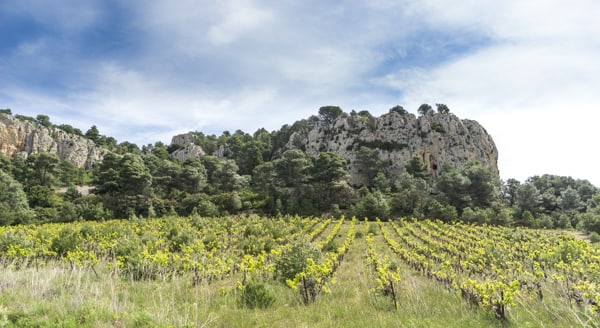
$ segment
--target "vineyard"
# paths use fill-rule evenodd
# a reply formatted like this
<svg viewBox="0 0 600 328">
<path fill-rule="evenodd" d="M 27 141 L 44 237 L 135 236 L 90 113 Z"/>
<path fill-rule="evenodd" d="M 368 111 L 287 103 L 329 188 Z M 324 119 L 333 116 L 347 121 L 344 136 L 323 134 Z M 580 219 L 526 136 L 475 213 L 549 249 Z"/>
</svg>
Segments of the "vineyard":
<svg viewBox="0 0 600 328">
<path fill-rule="evenodd" d="M 257 216 L 206 218 L 193 216 L 156 219 L 0 227 L 0 327 L 86 326 L 91 327 L 169 327 L 318 326 L 322 327 L 371 326 L 463 327 L 467 326 L 562 327 L 598 327 L 600 320 L 600 249 L 565 232 L 471 225 L 428 220 L 365 221 L 354 218 L 310 218 L 296 217 L 262 218 Z"/>
</svg>

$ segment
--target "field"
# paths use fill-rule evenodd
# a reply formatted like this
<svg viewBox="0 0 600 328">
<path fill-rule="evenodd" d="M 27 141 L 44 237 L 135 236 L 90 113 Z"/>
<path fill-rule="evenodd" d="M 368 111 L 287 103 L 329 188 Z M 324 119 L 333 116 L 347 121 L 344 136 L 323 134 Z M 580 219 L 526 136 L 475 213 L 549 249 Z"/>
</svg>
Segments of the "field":
<svg viewBox="0 0 600 328">
<path fill-rule="evenodd" d="M 285 217 L 271 218 L 250 216 L 213 218 L 187 217 L 6 227 L 0 227 L 0 327 L 400 327 L 598 327 L 600 320 L 600 250 L 573 235 L 561 232 L 400 219 L 387 222 L 350 219 Z"/>
</svg>

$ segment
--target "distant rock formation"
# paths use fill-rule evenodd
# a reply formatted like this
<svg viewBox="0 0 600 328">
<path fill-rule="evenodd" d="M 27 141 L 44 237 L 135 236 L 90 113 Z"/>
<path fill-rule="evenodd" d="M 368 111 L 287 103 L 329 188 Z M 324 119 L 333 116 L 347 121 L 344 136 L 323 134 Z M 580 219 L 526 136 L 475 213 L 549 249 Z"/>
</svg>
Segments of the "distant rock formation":
<svg viewBox="0 0 600 328">
<path fill-rule="evenodd" d="M 273 158 L 277 158 L 285 151 L 291 149 L 299 149 L 316 158 L 321 152 L 330 152 L 338 154 L 346 160 L 351 184 L 357 186 L 365 184 L 364 176 L 360 174 L 356 156 L 361 146 L 379 150 L 379 159 L 388 163 L 387 171 L 392 178 L 398 178 L 405 170 L 405 166 L 409 160 L 416 156 L 427 166 L 428 173 L 435 178 L 444 164 L 458 167 L 470 160 L 476 160 L 491 168 L 494 173 L 499 174 L 497 163 L 498 159 L 498 151 L 492 138 L 480 124 L 474 120 L 460 119 L 453 114 L 430 111 L 418 117 L 405 111 L 393 111 L 376 118 L 365 112 L 348 114 L 343 113 L 336 117 L 321 118 L 314 116 L 307 120 L 301 120 L 288 127 L 290 133 L 286 145 L 273 151 Z M 197 137 L 194 132 L 173 136 L 171 146 L 178 148 L 171 156 L 184 160 L 191 157 L 198 158 L 206 154 L 195 142 Z M 222 144 L 213 155 L 222 157 L 231 150 Z"/>
<path fill-rule="evenodd" d="M 380 159 L 388 162 L 387 172 L 395 179 L 401 175 L 407 162 L 414 156 L 418 156 L 427 167 L 430 175 L 436 177 L 443 164 L 447 164 L 458 167 L 470 160 L 476 160 L 491 168 L 494 173 L 499 174 L 497 163 L 498 151 L 492 138 L 480 124 L 473 120 L 462 120 L 450 113 L 435 113 L 431 111 L 417 118 L 414 114 L 393 112 L 377 117 L 366 115 L 341 115 L 333 120 L 314 120 L 308 129 L 302 129 L 291 134 L 284 150 L 298 148 L 315 158 L 321 152 L 333 152 L 346 159 L 350 177 L 350 183 L 354 185 L 362 185 L 361 176 L 355 163 L 360 146 L 379 149 Z"/>
<path fill-rule="evenodd" d="M 36 122 L 16 118 L 10 114 L 0 113 L 0 153 L 8 157 L 11 157 L 16 154 L 25 158 L 30 155 L 44 152 L 56 154 L 62 160 L 70 161 L 75 165 L 79 167 L 90 168 L 96 162 L 102 159 L 108 151 L 95 145 L 93 141 L 79 135 L 69 133 L 56 127 L 47 127 Z"/>
</svg>

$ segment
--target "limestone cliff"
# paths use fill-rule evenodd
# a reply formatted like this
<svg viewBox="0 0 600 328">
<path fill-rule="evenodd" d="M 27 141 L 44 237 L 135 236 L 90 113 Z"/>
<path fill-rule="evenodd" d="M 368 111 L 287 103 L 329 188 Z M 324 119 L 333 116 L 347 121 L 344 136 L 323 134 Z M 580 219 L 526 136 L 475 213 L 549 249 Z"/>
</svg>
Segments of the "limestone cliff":
<svg viewBox="0 0 600 328">
<path fill-rule="evenodd" d="M 369 114 L 357 115 L 341 115 L 333 120 L 313 119 L 304 128 L 292 133 L 284 149 L 300 148 L 313 157 L 322 152 L 332 152 L 341 155 L 347 162 L 347 168 L 350 173 L 350 183 L 354 185 L 363 185 L 356 161 L 358 150 L 361 146 L 365 146 L 378 149 L 381 160 L 388 161 L 387 171 L 394 179 L 401 175 L 407 162 L 414 156 L 418 156 L 427 167 L 431 176 L 436 177 L 443 164 L 448 164 L 457 167 L 470 160 L 476 160 L 490 167 L 498 175 L 498 152 L 492 138 L 477 121 L 461 119 L 450 113 L 435 113 L 431 111 L 425 115 L 418 117 L 409 113 L 392 112 L 375 118 Z"/>
<path fill-rule="evenodd" d="M 26 157 L 32 154 L 46 152 L 56 154 L 60 159 L 69 161 L 79 167 L 89 168 L 97 161 L 101 160 L 108 150 L 97 147 L 93 141 L 79 135 L 72 134 L 55 127 L 47 127 L 32 121 L 18 119 L 13 116 L 8 114 L 0 113 L 0 153 L 8 157 L 11 157 L 16 154 Z"/>
<path fill-rule="evenodd" d="M 499 174 L 497 164 L 498 152 L 492 138 L 478 122 L 460 118 L 450 113 L 436 113 L 432 111 L 419 117 L 403 111 L 393 111 L 376 118 L 366 112 L 349 114 L 344 113 L 334 118 L 313 117 L 299 121 L 276 133 L 284 136 L 284 146 L 273 149 L 272 159 L 279 157 L 287 149 L 301 149 L 311 156 L 316 157 L 322 152 L 333 152 L 346 159 L 351 184 L 357 186 L 365 184 L 364 177 L 360 174 L 357 159 L 358 150 L 363 146 L 378 149 L 380 159 L 386 163 L 387 171 L 392 178 L 398 178 L 404 171 L 404 167 L 411 158 L 418 156 L 427 167 L 430 175 L 435 178 L 444 164 L 458 167 L 470 160 L 476 160 L 491 168 L 494 173 Z M 182 160 L 192 157 L 199 158 L 205 154 L 201 147 L 195 144 L 195 133 L 191 132 L 173 137 L 172 144 L 180 148 L 171 155 Z M 227 145 L 221 145 L 212 155 L 226 157 L 230 151 Z"/>
</svg>

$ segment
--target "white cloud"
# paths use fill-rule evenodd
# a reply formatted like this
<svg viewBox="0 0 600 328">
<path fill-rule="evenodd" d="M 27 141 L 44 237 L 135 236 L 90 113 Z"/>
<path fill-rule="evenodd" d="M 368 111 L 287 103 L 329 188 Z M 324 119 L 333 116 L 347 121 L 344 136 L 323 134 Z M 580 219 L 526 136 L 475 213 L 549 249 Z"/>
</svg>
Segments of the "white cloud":
<svg viewBox="0 0 600 328">
<path fill-rule="evenodd" d="M 228 44 L 245 34 L 252 33 L 254 28 L 264 23 L 271 18 L 271 14 L 264 8 L 258 8 L 252 1 L 226 1 L 221 3 L 218 9 L 220 19 L 217 24 L 211 26 L 208 31 L 209 40 L 218 45 L 223 44 Z"/>
</svg>

